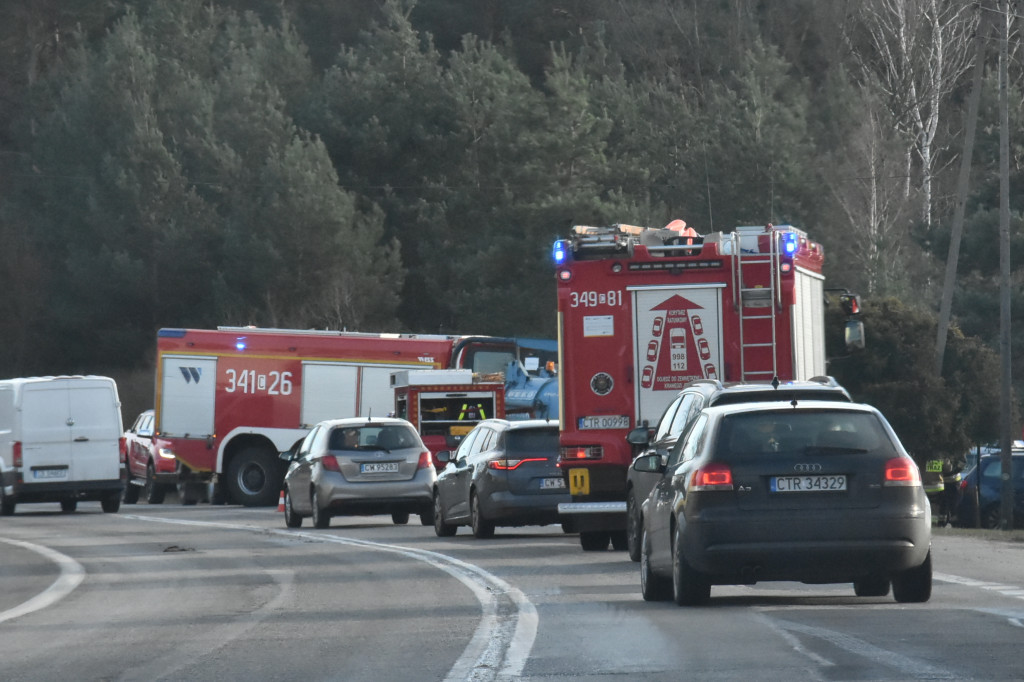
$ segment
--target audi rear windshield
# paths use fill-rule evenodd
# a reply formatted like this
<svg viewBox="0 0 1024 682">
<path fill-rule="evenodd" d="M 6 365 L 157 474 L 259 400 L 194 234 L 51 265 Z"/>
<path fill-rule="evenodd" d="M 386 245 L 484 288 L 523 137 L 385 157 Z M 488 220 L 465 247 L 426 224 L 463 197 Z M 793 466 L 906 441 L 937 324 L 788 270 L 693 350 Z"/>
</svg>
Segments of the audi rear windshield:
<svg viewBox="0 0 1024 682">
<path fill-rule="evenodd" d="M 881 423 L 874 414 L 865 412 L 817 410 L 813 411 L 788 411 L 773 412 L 747 412 L 724 417 L 719 430 L 716 451 L 719 456 L 734 460 L 754 459 L 781 454 L 828 456 L 834 454 L 874 453 L 894 457 L 898 452 Z"/>
</svg>

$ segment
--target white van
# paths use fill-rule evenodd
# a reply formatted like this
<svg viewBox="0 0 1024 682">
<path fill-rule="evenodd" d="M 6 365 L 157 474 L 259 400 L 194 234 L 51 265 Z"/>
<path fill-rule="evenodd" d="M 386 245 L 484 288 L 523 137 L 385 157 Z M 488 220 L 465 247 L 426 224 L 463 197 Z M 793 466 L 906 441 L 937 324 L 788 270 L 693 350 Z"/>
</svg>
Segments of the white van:
<svg viewBox="0 0 1024 682">
<path fill-rule="evenodd" d="M 104 512 L 117 513 L 125 483 L 125 455 L 120 406 L 116 385 L 112 378 L 98 376 L 61 376 L 0 380 L 0 515 L 12 515 L 18 503 L 43 502 L 59 502 L 64 512 L 75 511 L 78 500 L 99 500 Z"/>
</svg>

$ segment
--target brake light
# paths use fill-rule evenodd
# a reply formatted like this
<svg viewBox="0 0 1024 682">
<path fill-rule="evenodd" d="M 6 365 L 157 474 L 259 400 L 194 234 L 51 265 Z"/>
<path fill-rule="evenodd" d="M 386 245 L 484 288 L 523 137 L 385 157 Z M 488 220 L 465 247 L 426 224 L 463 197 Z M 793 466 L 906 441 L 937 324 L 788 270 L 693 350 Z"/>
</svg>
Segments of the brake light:
<svg viewBox="0 0 1024 682">
<path fill-rule="evenodd" d="M 589 446 L 565 446 L 560 449 L 560 460 L 566 461 L 570 463 L 575 461 L 584 460 L 603 459 L 603 447 L 599 445 L 591 445 Z"/>
<path fill-rule="evenodd" d="M 723 463 L 711 463 L 698 469 L 692 474 L 688 489 L 690 491 L 727 490 L 733 490 L 733 478 L 730 467 Z"/>
<path fill-rule="evenodd" d="M 119 446 L 120 462 L 123 464 L 127 462 L 127 443 L 126 438 L 123 436 L 119 438 Z"/>
<path fill-rule="evenodd" d="M 885 465 L 883 483 L 884 486 L 917 486 L 921 485 L 921 481 L 920 472 L 916 464 L 908 458 L 898 457 L 887 461 Z"/>
<path fill-rule="evenodd" d="M 340 467 L 336 457 L 332 455 L 326 455 L 320 458 L 321 466 L 326 470 L 340 473 Z"/>
<path fill-rule="evenodd" d="M 487 468 L 497 470 L 513 470 L 522 464 L 528 462 L 546 462 L 548 458 L 539 458 L 511 459 L 501 459 L 489 461 L 487 464 Z"/>
<path fill-rule="evenodd" d="M 22 443 L 19 441 L 14 441 L 12 451 L 12 466 L 19 468 L 23 466 L 22 449 Z"/>
<path fill-rule="evenodd" d="M 420 453 L 417 469 L 425 469 L 433 466 L 433 461 L 431 453 L 429 450 Z"/>
</svg>

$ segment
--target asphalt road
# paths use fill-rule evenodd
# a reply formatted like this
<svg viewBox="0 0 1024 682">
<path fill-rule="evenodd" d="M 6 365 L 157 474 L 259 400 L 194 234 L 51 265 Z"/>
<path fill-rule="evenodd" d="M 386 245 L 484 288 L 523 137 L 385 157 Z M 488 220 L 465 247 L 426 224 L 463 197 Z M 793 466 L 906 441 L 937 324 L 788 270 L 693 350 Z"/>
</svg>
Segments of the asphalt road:
<svg viewBox="0 0 1024 682">
<path fill-rule="evenodd" d="M 123 507 L 119 514 L 102 514 L 97 503 L 80 503 L 77 514 L 61 514 L 57 505 L 21 505 L 15 516 L 0 518 L 0 680 L 512 680 L 872 680 L 1007 680 L 1024 678 L 1020 655 L 1024 628 L 1024 544 L 988 539 L 1008 537 L 993 531 L 980 538 L 938 531 L 933 541 L 935 584 L 930 603 L 899 605 L 890 598 L 856 598 L 850 585 L 767 583 L 749 587 L 714 587 L 710 604 L 696 609 L 641 600 L 637 566 L 621 552 L 586 553 L 557 527 L 501 529 L 493 540 L 475 540 L 464 527 L 455 538 L 440 539 L 416 521 L 397 527 L 386 517 L 335 519 L 328 530 L 285 529 L 282 515 L 272 509 L 175 505 Z"/>
</svg>

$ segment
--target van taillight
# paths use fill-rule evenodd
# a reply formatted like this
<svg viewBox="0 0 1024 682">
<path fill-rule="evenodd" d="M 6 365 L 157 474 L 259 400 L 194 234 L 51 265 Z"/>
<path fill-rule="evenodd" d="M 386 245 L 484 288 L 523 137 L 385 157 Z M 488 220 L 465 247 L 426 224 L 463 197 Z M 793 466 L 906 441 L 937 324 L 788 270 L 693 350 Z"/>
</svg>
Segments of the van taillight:
<svg viewBox="0 0 1024 682">
<path fill-rule="evenodd" d="M 691 477 L 688 489 L 692 491 L 723 490 L 733 490 L 733 479 L 730 467 L 722 463 L 712 463 L 696 470 Z"/>
<path fill-rule="evenodd" d="M 883 485 L 888 486 L 916 486 L 921 485 L 921 479 L 919 470 L 916 464 L 912 460 L 903 457 L 891 458 L 886 462 L 884 472 Z"/>
<path fill-rule="evenodd" d="M 336 457 L 332 455 L 326 455 L 320 458 L 321 465 L 326 471 L 340 472 L 340 467 Z"/>
<path fill-rule="evenodd" d="M 417 469 L 424 469 L 433 466 L 433 461 L 432 456 L 430 451 L 424 451 L 420 453 Z"/>
<path fill-rule="evenodd" d="M 119 440 L 119 444 L 120 462 L 123 464 L 127 462 L 127 442 L 125 437 L 121 437 Z"/>
<path fill-rule="evenodd" d="M 19 441 L 14 441 L 12 451 L 12 457 L 13 467 L 20 467 L 23 465 L 22 450 L 22 443 Z"/>
</svg>

